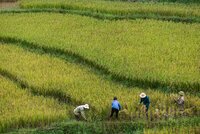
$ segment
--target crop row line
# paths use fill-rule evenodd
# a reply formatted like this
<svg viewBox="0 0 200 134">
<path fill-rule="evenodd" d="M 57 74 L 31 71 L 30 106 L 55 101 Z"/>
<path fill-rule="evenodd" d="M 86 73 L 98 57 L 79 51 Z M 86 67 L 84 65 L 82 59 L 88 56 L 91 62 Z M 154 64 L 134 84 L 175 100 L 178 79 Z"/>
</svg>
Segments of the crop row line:
<svg viewBox="0 0 200 134">
<path fill-rule="evenodd" d="M 86 58 L 78 54 L 71 51 L 64 50 L 52 47 L 47 47 L 41 46 L 35 43 L 31 42 L 21 39 L 16 39 L 18 38 L 0 36 L 0 42 L 9 43 L 16 45 L 25 49 L 32 52 L 43 54 L 49 54 L 53 56 L 57 57 L 68 62 L 83 65 L 88 68 L 94 73 L 106 79 L 116 83 L 119 84 L 123 85 L 127 87 L 137 87 L 141 88 L 146 89 L 150 88 L 158 90 L 162 89 L 163 92 L 176 92 L 180 90 L 182 90 L 188 93 L 188 89 L 192 89 L 189 91 L 192 91 L 191 94 L 196 94 L 197 96 L 199 95 L 200 87 L 200 83 L 196 82 L 197 83 L 182 83 L 184 82 L 175 83 L 161 82 L 157 80 L 148 80 L 136 78 L 129 78 L 125 76 L 119 75 L 112 72 L 108 69 L 101 65 L 97 64 L 93 61 L 89 60 Z M 59 93 L 57 94 L 61 94 L 63 93 Z M 59 97 L 63 98 L 62 96 Z"/>
<path fill-rule="evenodd" d="M 139 13 L 128 15 L 119 15 L 108 13 L 104 13 L 88 11 L 67 9 L 48 9 L 44 8 L 44 9 L 39 8 L 36 8 L 32 9 L 20 9 L 4 10 L 0 10 L 0 13 L 42 13 L 40 12 L 53 13 L 72 14 L 84 16 L 92 17 L 96 19 L 103 20 L 123 20 L 128 19 L 132 20 L 141 19 L 152 19 L 164 21 L 170 21 L 178 23 L 178 22 L 187 23 L 200 23 L 200 18 L 198 17 L 188 17 L 170 16 L 157 15 L 151 14 L 139 14 Z"/>
<path fill-rule="evenodd" d="M 59 101 L 59 103 L 64 103 L 68 105 L 75 106 L 76 106 L 80 104 L 84 104 L 81 102 L 79 102 L 72 98 L 68 95 L 67 94 L 62 92 L 62 91 L 57 90 L 53 90 L 49 92 L 43 93 L 39 91 L 41 91 L 39 87 L 35 87 L 31 85 L 30 85 L 25 81 L 21 80 L 18 76 L 16 76 L 13 74 L 9 72 L 8 71 L 1 68 L 0 69 L 0 75 L 12 81 L 13 82 L 22 89 L 27 90 L 33 95 L 36 96 L 42 96 L 52 98 Z"/>
</svg>

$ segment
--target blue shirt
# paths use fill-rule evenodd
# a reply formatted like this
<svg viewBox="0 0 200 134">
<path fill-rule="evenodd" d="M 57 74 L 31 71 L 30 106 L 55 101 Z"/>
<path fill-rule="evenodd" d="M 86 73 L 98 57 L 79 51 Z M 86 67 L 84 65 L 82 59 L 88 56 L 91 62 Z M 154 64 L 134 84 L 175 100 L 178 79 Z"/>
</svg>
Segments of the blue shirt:
<svg viewBox="0 0 200 134">
<path fill-rule="evenodd" d="M 112 103 L 112 108 L 114 108 L 120 110 L 121 108 L 121 107 L 118 101 L 117 100 L 113 100 Z"/>
</svg>

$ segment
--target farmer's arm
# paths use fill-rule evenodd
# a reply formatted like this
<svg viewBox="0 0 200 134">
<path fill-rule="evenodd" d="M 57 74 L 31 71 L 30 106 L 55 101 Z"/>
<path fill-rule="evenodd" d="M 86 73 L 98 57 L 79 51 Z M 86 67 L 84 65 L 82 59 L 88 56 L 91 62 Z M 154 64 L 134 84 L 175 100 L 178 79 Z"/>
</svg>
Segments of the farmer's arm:
<svg viewBox="0 0 200 134">
<path fill-rule="evenodd" d="M 140 101 L 140 105 L 143 101 L 143 100 L 141 97 Z"/>
<path fill-rule="evenodd" d="M 175 99 L 177 98 L 174 98 L 174 102 L 178 104 L 179 104 L 180 100 L 180 96 L 179 98 Z"/>
<path fill-rule="evenodd" d="M 119 110 L 121 110 L 121 106 L 119 102 L 118 104 Z"/>
</svg>

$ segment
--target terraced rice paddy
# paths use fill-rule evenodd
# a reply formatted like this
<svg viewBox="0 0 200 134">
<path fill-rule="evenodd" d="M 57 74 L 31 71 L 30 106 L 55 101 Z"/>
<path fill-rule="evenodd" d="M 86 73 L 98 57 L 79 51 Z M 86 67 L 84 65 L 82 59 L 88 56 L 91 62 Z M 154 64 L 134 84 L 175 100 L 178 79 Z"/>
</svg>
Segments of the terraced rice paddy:
<svg viewBox="0 0 200 134">
<path fill-rule="evenodd" d="M 82 57 L 86 60 L 88 60 L 116 75 L 116 76 L 128 78 L 131 80 L 141 81 L 145 84 L 150 82 L 149 86 L 154 83 L 158 83 L 157 86 L 169 86 L 173 90 L 177 90 L 177 88 L 182 88 L 186 91 L 188 90 L 192 92 L 199 92 L 199 77 L 200 75 L 198 67 L 199 53 L 199 45 L 200 39 L 198 38 L 200 34 L 198 29 L 200 29 L 199 24 L 193 24 L 189 25 L 180 23 L 176 24 L 167 22 L 155 21 L 152 20 L 148 21 L 139 20 L 133 21 L 100 21 L 86 17 L 83 17 L 71 15 L 47 14 L 42 14 L 18 14 L 17 15 L 7 14 L 1 15 L 0 25 L 2 30 L 1 37 L 11 37 L 35 43 L 41 47 L 54 48 L 59 50 L 57 51 L 62 51 L 74 53 Z M 40 28 L 36 26 L 40 24 Z"/>
<path fill-rule="evenodd" d="M 132 113 L 137 114 L 138 110 L 137 105 L 139 101 L 138 94 L 144 90 L 139 88 L 127 88 L 120 86 L 118 86 L 110 82 L 104 80 L 89 72 L 89 70 L 79 65 L 75 65 L 71 63 L 67 63 L 63 61 L 53 57 L 46 55 L 35 54 L 22 49 L 22 48 L 17 47 L 10 44 L 2 44 L 0 49 L 1 53 L 0 58 L 2 62 L 0 67 L 1 69 L 1 74 L 5 76 L 15 80 L 19 84 L 23 85 L 31 89 L 30 91 L 34 93 L 59 99 L 62 101 L 67 102 L 74 105 L 74 106 L 78 105 L 78 102 L 83 104 L 87 102 L 91 105 L 92 109 L 89 115 L 91 120 L 96 119 L 106 119 L 108 115 L 109 111 L 109 106 L 113 96 L 117 95 L 123 106 L 126 102 L 130 110 L 130 117 Z M 151 102 L 152 104 L 152 112 L 154 112 L 155 108 L 159 108 L 162 104 L 163 105 L 162 109 L 165 113 L 166 107 L 170 106 L 171 110 L 175 108 L 175 105 L 171 105 L 173 95 L 168 94 L 168 95 L 161 92 L 148 89 L 146 92 L 152 96 Z M 189 96 L 187 98 L 186 108 L 196 106 L 196 111 L 199 111 L 199 97 Z M 190 115 L 194 114 L 198 114 L 190 110 Z M 163 100 L 161 104 L 159 100 L 160 96 Z M 65 98 L 69 98 L 66 101 Z"/>
<path fill-rule="evenodd" d="M 31 129 L 15 131 L 17 133 L 73 133 L 76 131 L 88 133 L 130 133 L 134 132 L 141 133 L 199 133 L 200 79 L 200 43 L 199 5 L 188 4 L 135 3 L 92 0 L 66 0 L 62 1 L 58 0 L 33 0 L 27 1 L 23 0 L 19 1 L 20 9 L 0 10 L 0 103 L 1 107 L 0 112 L 0 132 L 7 132 L 17 128 L 28 127 L 34 128 L 42 127 L 42 130 L 33 130 Z M 129 111 L 125 114 L 121 113 L 119 121 L 108 120 L 110 112 L 110 107 L 113 96 L 117 96 L 123 108 L 126 104 Z M 90 110 L 85 113 L 90 123 L 78 122 L 74 121 L 73 110 L 76 106 L 87 103 L 90 105 Z M 140 100 L 139 94 L 144 91 L 150 98 L 151 103 L 147 119 L 138 104 Z M 177 92 L 181 90 L 185 92 L 185 109 L 182 113 L 174 103 L 173 99 L 178 97 Z M 159 115 L 155 112 L 159 108 Z M 51 124 L 53 121 L 55 125 Z"/>
<path fill-rule="evenodd" d="M 121 2 L 119 1 L 117 2 L 97 0 L 64 0 L 66 1 L 60 0 L 28 0 L 30 1 L 23 0 L 20 4 L 22 8 L 52 8 L 65 9 L 69 9 L 94 12 L 99 13 L 107 13 L 112 14 L 127 15 L 142 14 L 151 15 L 172 16 L 189 17 L 187 16 L 196 17 L 200 17 L 199 8 L 197 5 L 193 4 L 189 5 L 181 4 L 170 4 L 164 3 L 166 4 L 160 3 L 135 3 Z"/>
</svg>

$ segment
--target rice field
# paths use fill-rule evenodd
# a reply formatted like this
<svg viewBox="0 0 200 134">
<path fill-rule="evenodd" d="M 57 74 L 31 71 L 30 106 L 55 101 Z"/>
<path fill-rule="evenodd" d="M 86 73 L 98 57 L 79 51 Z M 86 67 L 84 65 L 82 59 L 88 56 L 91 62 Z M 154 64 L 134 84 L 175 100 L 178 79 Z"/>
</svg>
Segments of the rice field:
<svg viewBox="0 0 200 134">
<path fill-rule="evenodd" d="M 188 4 L 190 5 L 182 4 L 177 4 L 157 3 L 141 3 L 137 2 L 135 3 L 115 1 L 115 2 L 111 1 L 95 0 L 32 0 L 26 1 L 28 0 L 22 0 L 20 3 L 21 8 L 51 8 L 64 9 L 75 10 L 88 11 L 98 13 L 105 13 L 119 15 L 133 15 L 138 14 L 149 15 L 162 16 L 166 16 L 193 17 L 200 17 L 200 10 L 198 5 L 194 4 Z"/>
<path fill-rule="evenodd" d="M 197 93 L 199 92 L 200 77 L 199 66 L 199 56 L 200 28 L 199 24 L 185 24 L 150 20 L 120 21 L 101 21 L 86 17 L 74 15 L 66 15 L 50 13 L 27 14 L 22 13 L 20 14 L 1 14 L 0 17 L 1 37 L 10 37 L 35 43 L 40 47 L 57 49 L 58 51 L 71 52 L 95 64 L 117 76 L 129 79 L 133 81 L 141 81 L 144 85 L 149 82 L 151 87 L 155 82 L 162 87 L 168 87 L 172 91 L 182 90 Z"/>
<path fill-rule="evenodd" d="M 8 44 L 9 45 L 3 44 L 0 49 L 1 53 L 0 57 L 1 61 L 3 61 L 0 65 L 1 73 L 6 72 L 14 75 L 18 81 L 22 83 L 26 83 L 27 87 L 32 87 L 33 92 L 35 92 L 45 96 L 51 95 L 52 97 L 58 95 L 57 97 L 62 100 L 62 97 L 69 98 L 74 106 L 79 105 L 75 102 L 83 103 L 81 104 L 88 103 L 94 108 L 90 114 L 91 120 L 96 119 L 104 119 L 108 116 L 110 109 L 110 104 L 112 100 L 113 96 L 118 96 L 119 100 L 123 105 L 126 103 L 130 109 L 130 112 L 137 112 L 138 108 L 139 98 L 138 94 L 145 90 L 140 88 L 126 88 L 122 86 L 118 85 L 102 79 L 97 76 L 89 71 L 88 69 L 78 65 L 66 62 L 48 55 L 41 55 L 32 53 L 26 51 L 21 48 Z M 173 102 L 173 94 L 165 94 L 161 92 L 148 89 L 146 91 L 151 97 L 152 111 L 160 107 L 164 111 L 170 104 L 170 108 L 173 109 L 177 106 L 170 103 Z M 199 99 L 200 98 L 188 95 L 187 98 L 188 103 L 186 103 L 187 107 L 188 108 L 196 106 L 196 111 L 199 111 Z M 196 114 L 192 111 L 190 111 L 189 115 Z M 163 100 L 161 105 L 159 100 L 161 97 Z"/>
<path fill-rule="evenodd" d="M 41 96 L 36 96 L 31 94 L 28 90 L 29 89 L 22 89 L 15 84 L 11 81 L 5 78 L 0 75 L 0 107 L 1 105 L 0 114 L 0 132 L 4 132 L 8 130 L 10 130 L 10 128 L 14 128 L 31 127 L 44 126 L 53 122 L 58 121 L 69 118 L 70 117 L 66 114 L 65 114 L 67 109 L 71 107 L 69 105 L 69 107 L 63 104 L 60 104 L 55 100 L 49 98 L 45 98 Z"/>
<path fill-rule="evenodd" d="M 200 9 L 198 4 L 158 3 L 113 1 L 91 0 L 21 0 L 17 3 L 20 7 L 0 10 L 0 128 L 0 132 L 21 133 L 72 133 L 76 132 L 85 133 L 142 133 L 146 134 L 161 133 L 188 133 L 195 134 L 200 132 L 199 122 L 200 108 L 200 36 L 200 26 L 199 22 L 200 14 Z M 88 122 L 78 122 L 74 120 L 73 110 L 76 106 L 88 103 L 91 109 L 85 113 L 88 118 Z M 125 113 L 120 112 L 118 121 L 109 119 L 111 104 L 114 96 L 117 96 L 123 111 L 126 104 L 128 108 Z M 150 98 L 150 106 L 147 118 L 143 111 L 143 107 L 139 103 L 140 101 L 139 94 L 144 91 Z M 174 102 L 174 98 L 179 98 L 177 93 L 181 90 L 185 92 L 185 108 L 182 112 Z"/>
</svg>

